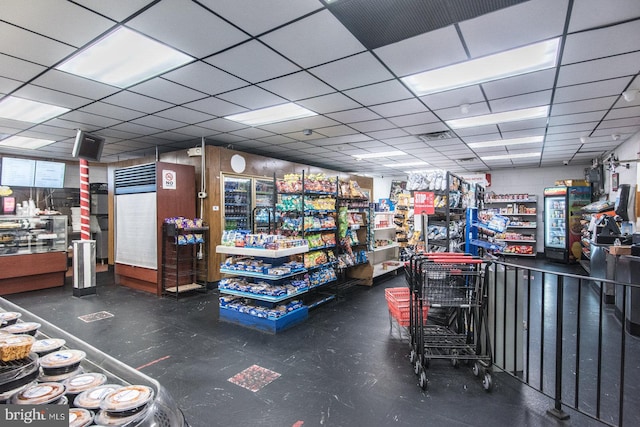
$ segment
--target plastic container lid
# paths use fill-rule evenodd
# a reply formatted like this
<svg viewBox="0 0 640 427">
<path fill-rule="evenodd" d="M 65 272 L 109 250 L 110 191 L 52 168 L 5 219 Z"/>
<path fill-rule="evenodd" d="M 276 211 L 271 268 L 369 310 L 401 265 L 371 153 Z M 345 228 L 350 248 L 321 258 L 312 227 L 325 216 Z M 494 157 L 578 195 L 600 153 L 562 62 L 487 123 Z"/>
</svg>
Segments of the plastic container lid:
<svg viewBox="0 0 640 427">
<path fill-rule="evenodd" d="M 107 378 L 104 374 L 98 373 L 81 373 L 83 374 L 76 375 L 63 381 L 66 388 L 66 392 L 69 394 L 77 394 L 89 389 L 102 385 L 106 382 Z"/>
<path fill-rule="evenodd" d="M 100 403 L 105 396 L 123 387 L 122 385 L 114 384 L 104 384 L 81 392 L 75 399 L 73 403 L 76 406 L 87 409 L 100 409 Z"/>
<path fill-rule="evenodd" d="M 12 334 L 27 334 L 34 335 L 41 326 L 41 324 L 34 322 L 19 322 L 14 324 L 3 327 L 0 331 L 8 332 Z"/>
<path fill-rule="evenodd" d="M 0 393 L 0 402 L 4 402 L 9 403 L 12 396 L 22 391 L 23 390 L 36 384 L 35 380 L 34 382 L 27 383 L 17 387 L 15 389 L 2 393 Z"/>
<path fill-rule="evenodd" d="M 69 408 L 69 427 L 83 427 L 88 426 L 92 422 L 94 417 L 92 413 L 86 409 L 78 408 Z"/>
<path fill-rule="evenodd" d="M 100 404 L 100 408 L 105 411 L 112 413 L 124 412 L 134 410 L 143 407 L 153 399 L 154 395 L 153 389 L 147 386 L 141 385 L 129 385 L 112 392 L 106 396 L 104 398 Z"/>
<path fill-rule="evenodd" d="M 80 374 L 84 373 L 84 369 L 81 366 L 68 372 L 63 373 L 59 374 L 47 374 L 41 373 L 38 378 L 38 381 L 43 382 L 61 382 L 67 379 Z"/>
<path fill-rule="evenodd" d="M 16 322 L 18 318 L 19 318 L 23 315 L 22 314 L 18 312 L 0 312 L 0 324 L 5 324 L 9 325 Z"/>
<path fill-rule="evenodd" d="M 94 422 L 106 426 L 123 426 L 128 425 L 136 420 L 140 419 L 144 417 L 147 411 L 146 409 L 129 416 L 118 416 L 111 413 L 103 410 L 98 412 L 94 418 Z"/>
<path fill-rule="evenodd" d="M 79 350 L 59 350 L 52 353 L 47 354 L 40 359 L 40 366 L 46 370 L 50 369 L 67 368 L 79 364 L 86 356 L 86 352 Z"/>
<path fill-rule="evenodd" d="M 61 398 L 65 392 L 65 387 L 63 384 L 55 382 L 46 382 L 42 383 L 36 384 L 23 390 L 11 398 L 11 403 L 16 404 L 23 404 L 34 405 L 51 403 Z"/>
<path fill-rule="evenodd" d="M 42 356 L 48 353 L 52 352 L 61 348 L 61 347 L 67 342 L 63 339 L 52 338 L 54 339 L 48 339 L 38 340 L 33 344 L 32 350 Z"/>
</svg>

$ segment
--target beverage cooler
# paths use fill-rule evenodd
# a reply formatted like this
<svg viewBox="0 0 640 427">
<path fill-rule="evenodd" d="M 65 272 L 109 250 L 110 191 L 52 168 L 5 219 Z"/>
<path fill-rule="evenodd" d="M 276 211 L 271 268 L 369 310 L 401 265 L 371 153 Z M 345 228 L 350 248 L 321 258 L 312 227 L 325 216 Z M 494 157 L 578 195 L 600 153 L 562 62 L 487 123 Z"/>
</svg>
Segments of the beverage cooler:
<svg viewBox="0 0 640 427">
<path fill-rule="evenodd" d="M 580 222 L 581 218 L 581 209 L 591 202 L 591 192 L 590 187 L 552 187 L 544 189 L 544 251 L 547 259 L 561 261 L 567 263 L 580 259 L 582 249 L 581 244 L 582 226 Z"/>
<path fill-rule="evenodd" d="M 223 177 L 224 193 L 224 216 L 225 220 L 224 229 L 229 230 L 243 229 L 258 232 L 268 232 L 273 221 L 274 191 L 274 184 L 272 179 L 263 179 L 226 175 Z"/>
</svg>

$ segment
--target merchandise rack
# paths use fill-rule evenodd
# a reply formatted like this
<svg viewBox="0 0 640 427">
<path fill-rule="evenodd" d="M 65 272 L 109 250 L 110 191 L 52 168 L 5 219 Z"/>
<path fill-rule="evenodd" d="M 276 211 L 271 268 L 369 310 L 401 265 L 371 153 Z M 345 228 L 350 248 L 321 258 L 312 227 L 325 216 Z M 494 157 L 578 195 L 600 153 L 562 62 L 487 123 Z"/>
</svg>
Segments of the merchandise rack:
<svg viewBox="0 0 640 427">
<path fill-rule="evenodd" d="M 207 252 L 209 240 L 208 236 L 209 230 L 208 226 L 185 228 L 178 228 L 175 224 L 163 223 L 162 254 L 162 296 L 173 295 L 177 300 L 180 294 L 193 291 L 207 291 L 208 264 Z M 187 235 L 198 235 L 202 237 L 199 241 L 187 241 Z"/>
<path fill-rule="evenodd" d="M 219 312 L 220 320 L 271 333 L 276 333 L 296 325 L 305 320 L 308 315 L 308 306 L 304 305 L 279 317 L 260 317 L 247 310 L 243 312 L 232 309 L 220 303 Z M 237 247 L 219 245 L 215 248 L 217 253 L 221 254 L 247 256 L 270 259 L 276 264 L 280 263 L 289 256 L 302 254 L 308 251 L 308 246 L 305 245 L 275 250 L 255 248 Z M 273 308 L 276 304 L 300 297 L 310 290 L 307 286 L 292 294 L 277 296 L 264 295 L 256 293 L 245 292 L 229 289 L 219 288 L 220 294 L 232 295 L 246 298 L 256 305 Z M 224 269 L 220 271 L 232 276 L 257 278 L 268 280 L 272 283 L 308 273 L 306 269 L 299 270 L 283 276 L 262 274 L 246 271 Z"/>
<path fill-rule="evenodd" d="M 485 208 L 483 212 L 490 214 L 498 214 L 509 218 L 510 220 L 505 233 L 499 234 L 495 236 L 495 241 L 505 244 L 502 255 L 508 256 L 535 257 L 537 253 L 537 242 L 535 234 L 537 227 L 537 217 L 538 213 L 536 196 L 527 194 L 503 194 L 501 195 L 494 195 L 484 200 Z"/>
</svg>

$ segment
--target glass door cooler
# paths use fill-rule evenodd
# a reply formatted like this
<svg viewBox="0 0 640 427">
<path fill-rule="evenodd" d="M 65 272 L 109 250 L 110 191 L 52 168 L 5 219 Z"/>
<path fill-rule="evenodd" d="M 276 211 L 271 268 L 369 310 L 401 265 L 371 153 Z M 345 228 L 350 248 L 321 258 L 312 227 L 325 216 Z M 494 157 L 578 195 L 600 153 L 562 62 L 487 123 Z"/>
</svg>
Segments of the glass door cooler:
<svg viewBox="0 0 640 427">
<path fill-rule="evenodd" d="M 224 217 L 225 221 L 224 226 L 224 230 L 250 229 L 250 225 L 252 205 L 252 179 L 248 178 L 229 176 L 223 176 L 224 190 Z"/>
<path fill-rule="evenodd" d="M 275 228 L 274 207 L 274 194 L 275 189 L 273 180 L 263 179 L 255 179 L 255 198 L 254 196 L 255 206 L 253 209 L 253 232 L 274 232 Z"/>
<path fill-rule="evenodd" d="M 561 261 L 567 263 L 580 259 L 581 253 L 581 208 L 590 203 L 591 195 L 589 187 L 551 187 L 544 190 L 544 233 L 545 255 L 546 259 Z"/>
</svg>

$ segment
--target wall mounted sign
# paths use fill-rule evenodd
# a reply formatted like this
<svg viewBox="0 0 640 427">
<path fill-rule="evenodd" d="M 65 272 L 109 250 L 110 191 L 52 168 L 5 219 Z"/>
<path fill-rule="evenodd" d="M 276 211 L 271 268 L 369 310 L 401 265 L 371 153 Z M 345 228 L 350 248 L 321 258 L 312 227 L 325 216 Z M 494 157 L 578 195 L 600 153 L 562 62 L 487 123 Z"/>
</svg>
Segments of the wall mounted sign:
<svg viewBox="0 0 640 427">
<path fill-rule="evenodd" d="M 176 190 L 177 188 L 177 179 L 176 172 L 171 170 L 162 170 L 162 188 L 165 189 L 172 190 Z"/>
</svg>

